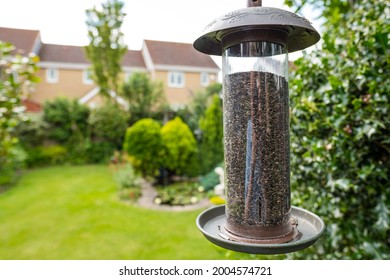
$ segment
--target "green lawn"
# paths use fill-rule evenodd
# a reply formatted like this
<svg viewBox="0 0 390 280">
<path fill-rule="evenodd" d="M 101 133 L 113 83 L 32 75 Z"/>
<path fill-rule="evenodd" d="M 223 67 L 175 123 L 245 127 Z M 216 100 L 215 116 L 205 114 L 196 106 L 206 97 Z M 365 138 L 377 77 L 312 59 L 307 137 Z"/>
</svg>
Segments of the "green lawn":
<svg viewBox="0 0 390 280">
<path fill-rule="evenodd" d="M 15 186 L 0 194 L 0 259 L 140 259 L 144 260 L 159 259 L 224 259 L 229 257 L 230 252 L 217 247 L 207 241 L 198 230 L 195 224 L 196 217 L 202 211 L 184 212 L 160 212 L 123 204 L 118 200 L 115 186 L 108 166 L 65 166 L 37 169 L 26 172 Z M 244 254 L 235 254 L 241 258 L 247 258 Z"/>
</svg>

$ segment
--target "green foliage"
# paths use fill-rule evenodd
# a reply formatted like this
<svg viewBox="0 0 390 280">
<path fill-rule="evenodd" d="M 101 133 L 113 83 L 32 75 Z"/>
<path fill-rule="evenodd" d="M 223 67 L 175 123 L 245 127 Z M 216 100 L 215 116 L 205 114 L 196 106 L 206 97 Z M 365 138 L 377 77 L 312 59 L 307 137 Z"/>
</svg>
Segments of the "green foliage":
<svg viewBox="0 0 390 280">
<path fill-rule="evenodd" d="M 44 107 L 43 118 L 48 127 L 47 132 L 47 138 L 55 143 L 65 146 L 68 154 L 66 162 L 74 164 L 95 163 L 107 162 L 114 150 L 120 147 L 127 125 L 127 114 L 114 104 L 109 104 L 92 111 L 86 106 L 81 104 L 76 100 L 71 100 L 64 98 L 59 98 L 45 103 Z M 29 161 L 31 166 L 36 159 L 39 166 L 41 161 L 38 156 L 34 156 L 34 153 L 28 153 L 33 157 Z M 45 141 L 40 144 L 45 145 Z"/>
<path fill-rule="evenodd" d="M 11 53 L 15 49 L 11 44 L 0 41 L 0 184 L 4 184 L 10 182 L 13 178 L 14 169 L 19 165 L 15 150 L 18 143 L 18 138 L 14 136 L 15 127 L 22 121 L 26 119 L 23 113 L 24 109 L 21 103 L 22 98 L 27 96 L 31 87 L 39 80 L 36 76 L 38 58 L 32 55 L 24 57 L 20 55 Z"/>
<path fill-rule="evenodd" d="M 29 157 L 28 162 L 28 166 L 39 166 L 53 164 L 68 163 L 75 164 L 107 162 L 115 150 L 121 147 L 127 126 L 128 114 L 122 110 L 116 105 L 110 103 L 96 109 L 91 112 L 87 106 L 81 104 L 76 100 L 71 100 L 64 98 L 59 98 L 52 101 L 45 103 L 43 115 L 33 115 L 28 122 L 20 124 L 17 128 L 17 136 L 20 138 L 22 146 L 27 150 Z M 53 147 L 64 146 L 67 154 L 66 157 L 53 158 L 51 152 Z"/>
<path fill-rule="evenodd" d="M 93 77 L 95 81 L 99 86 L 102 95 L 108 97 L 110 90 L 118 94 L 118 79 L 121 72 L 122 59 L 127 51 L 127 46 L 123 44 L 123 34 L 120 29 L 124 20 L 125 15 L 122 11 L 124 4 L 122 1 L 116 0 L 109 0 L 105 3 L 101 3 L 101 7 L 95 7 L 86 11 L 87 18 L 86 22 L 88 29 L 88 36 L 90 40 L 89 45 L 85 47 L 86 53 L 92 64 L 93 73 L 94 73 Z"/>
<path fill-rule="evenodd" d="M 132 124 L 139 120 L 143 118 L 149 118 L 153 115 L 154 111 L 162 107 L 165 103 L 163 91 L 162 84 L 161 82 L 155 82 L 150 80 L 148 74 L 140 72 L 134 72 L 130 77 L 128 81 L 123 84 L 121 93 L 123 97 L 127 100 L 130 105 L 131 118 L 130 123 Z"/>
<path fill-rule="evenodd" d="M 215 186 L 219 184 L 220 183 L 220 179 L 218 174 L 215 171 L 215 169 L 213 169 L 207 173 L 206 174 L 201 176 L 199 180 L 200 184 L 204 187 L 205 191 L 213 190 Z M 221 166 L 220 164 L 219 166 Z"/>
<path fill-rule="evenodd" d="M 66 147 L 59 145 L 51 145 L 47 146 L 39 146 L 27 149 L 28 157 L 26 161 L 27 166 L 30 167 L 43 166 L 63 164 L 63 163 L 67 162 L 68 156 Z"/>
<path fill-rule="evenodd" d="M 122 166 L 121 166 L 115 171 L 114 175 L 114 179 L 117 185 L 118 189 L 119 196 L 121 199 L 134 201 L 138 199 L 141 195 L 141 178 L 137 174 L 131 164 L 128 163 Z"/>
<path fill-rule="evenodd" d="M 214 83 L 210 85 L 206 88 L 206 91 L 205 89 L 206 95 L 208 95 L 210 97 L 216 95 L 220 95 L 222 91 L 222 84 L 218 83 Z"/>
<path fill-rule="evenodd" d="M 220 95 L 222 88 L 222 84 L 218 83 L 214 83 L 209 86 L 205 89 L 200 91 L 195 92 L 192 98 L 191 103 L 187 105 L 166 107 L 164 109 L 164 116 L 168 116 L 168 119 L 172 119 L 176 117 L 180 117 L 190 128 L 195 135 L 199 141 L 201 132 L 199 126 L 199 122 L 200 118 L 204 116 L 206 110 L 212 101 L 214 95 Z"/>
<path fill-rule="evenodd" d="M 199 124 L 199 120 L 203 117 L 207 108 L 213 100 L 213 95 L 220 95 L 222 88 L 222 84 L 218 83 L 215 83 L 210 85 L 203 91 L 196 92 L 191 102 L 188 107 L 188 117 L 184 118 L 179 115 L 190 127 L 192 131 L 196 133 L 200 132 Z"/>
<path fill-rule="evenodd" d="M 160 132 L 160 124 L 152 119 L 143 119 L 138 121 L 133 125 L 127 129 L 124 144 L 124 150 L 131 156 L 133 165 L 135 169 L 145 175 L 155 176 L 160 166 L 162 145 L 162 138 Z"/>
<path fill-rule="evenodd" d="M 72 142 L 78 143 L 88 135 L 88 119 L 90 112 L 88 107 L 79 103 L 77 99 L 71 100 L 64 98 L 57 98 L 52 101 L 45 102 L 43 109 L 43 119 L 49 126 L 49 138 L 61 144 Z"/>
<path fill-rule="evenodd" d="M 161 137 L 164 149 L 164 162 L 163 164 L 171 173 L 179 175 L 191 175 L 197 172 L 196 162 L 197 144 L 195 138 L 187 124 L 185 124 L 178 116 L 176 118 L 167 122 L 161 129 Z"/>
<path fill-rule="evenodd" d="M 390 111 L 389 102 L 390 84 L 387 80 L 390 76 L 390 50 L 389 46 L 390 26 L 390 2 L 386 1 L 373 0 L 350 6 L 348 11 L 344 11 L 344 6 L 357 1 L 343 1 L 339 4 L 332 1 L 322 1 L 329 20 L 324 33 L 322 50 L 314 51 L 296 62 L 297 69 L 290 81 L 292 114 L 291 119 L 292 173 L 293 204 L 299 204 L 321 216 L 325 221 L 327 227 L 325 235 L 316 247 L 293 255 L 299 258 L 374 259 L 390 259 L 390 177 Z M 337 20 L 337 29 L 332 24 L 336 11 L 343 11 L 344 21 Z M 330 14 L 330 7 L 335 11 Z"/>
<path fill-rule="evenodd" d="M 303 8 L 308 6 L 312 8 L 313 10 L 317 10 L 321 11 L 321 17 L 326 19 L 325 25 L 329 28 L 332 26 L 338 26 L 339 21 L 344 21 L 348 19 L 349 13 L 353 10 L 354 6 L 358 5 L 359 2 L 364 2 L 361 0 L 285 0 L 285 4 L 291 7 L 291 6 L 296 8 L 296 12 L 299 13 Z"/>
<path fill-rule="evenodd" d="M 47 137 L 47 132 L 49 128 L 48 124 L 43 120 L 43 115 L 40 113 L 28 115 L 28 120 L 24 121 L 25 122 L 20 122 L 16 128 L 15 133 L 19 140 L 21 145 L 26 148 L 41 146 Z"/>
<path fill-rule="evenodd" d="M 119 148 L 122 146 L 123 141 L 126 130 L 128 126 L 129 114 L 116 104 L 111 103 L 107 103 L 101 107 L 92 110 L 89 119 L 89 123 L 91 127 L 91 132 L 92 138 L 101 141 L 110 142 L 114 147 Z"/>
<path fill-rule="evenodd" d="M 107 141 L 86 141 L 84 147 L 85 151 L 84 152 L 81 156 L 78 161 L 73 161 L 76 163 L 106 163 L 109 161 L 116 149 L 116 147 L 114 143 Z M 74 155 L 73 158 L 76 158 L 81 155 Z"/>
<path fill-rule="evenodd" d="M 19 171 L 23 169 L 25 167 L 26 161 L 26 160 L 28 156 L 25 150 L 18 145 L 11 147 L 8 153 L 8 157 L 7 162 L 8 163 L 3 166 L 0 167 L 0 186 L 4 185 L 8 185 L 12 184 L 16 181 L 17 177 L 15 174 L 16 172 L 14 171 Z"/>
<path fill-rule="evenodd" d="M 104 105 L 103 107 L 93 110 L 90 115 L 87 107 L 78 103 L 77 100 L 70 100 L 62 98 L 46 103 L 43 114 L 35 115 L 31 115 L 28 121 L 19 124 L 15 134 L 20 140 L 21 145 L 28 153 L 27 164 L 29 167 L 68 163 L 75 164 L 107 162 L 115 150 L 121 146 L 122 141 L 127 125 L 127 114 L 112 104 Z"/>
<path fill-rule="evenodd" d="M 202 135 L 200 145 L 199 155 L 201 163 L 201 173 L 203 174 L 215 168 L 217 164 L 223 161 L 224 156 L 223 143 L 223 123 L 222 102 L 216 93 L 212 98 L 212 102 L 207 109 L 204 115 L 199 122 L 199 126 L 202 133 L 200 134 Z"/>
<path fill-rule="evenodd" d="M 154 201 L 154 202 L 159 204 L 176 205 L 185 205 L 194 204 L 198 202 L 202 199 L 206 197 L 205 193 L 199 191 L 199 187 L 198 183 L 183 182 L 179 182 L 170 185 L 156 188 L 158 194 Z"/>
</svg>

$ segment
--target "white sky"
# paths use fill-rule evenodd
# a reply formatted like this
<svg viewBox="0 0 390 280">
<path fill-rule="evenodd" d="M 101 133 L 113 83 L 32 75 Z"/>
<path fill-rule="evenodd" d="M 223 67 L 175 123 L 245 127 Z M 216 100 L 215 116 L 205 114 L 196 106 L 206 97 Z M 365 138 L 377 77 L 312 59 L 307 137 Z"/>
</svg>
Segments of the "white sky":
<svg viewBox="0 0 390 280">
<path fill-rule="evenodd" d="M 124 11 L 127 15 L 122 26 L 125 42 L 130 49 L 138 50 L 141 48 L 143 39 L 191 43 L 200 36 L 203 28 L 214 19 L 232 11 L 246 7 L 247 0 L 148 0 L 125 0 Z M 107 1 L 101 0 L 0 0 L 0 26 L 4 27 L 40 30 L 43 43 L 83 46 L 88 44 L 85 10 Z M 289 9 L 283 5 L 283 0 L 263 0 L 263 6 Z M 314 21 L 310 14 L 303 14 L 309 21 Z"/>
</svg>

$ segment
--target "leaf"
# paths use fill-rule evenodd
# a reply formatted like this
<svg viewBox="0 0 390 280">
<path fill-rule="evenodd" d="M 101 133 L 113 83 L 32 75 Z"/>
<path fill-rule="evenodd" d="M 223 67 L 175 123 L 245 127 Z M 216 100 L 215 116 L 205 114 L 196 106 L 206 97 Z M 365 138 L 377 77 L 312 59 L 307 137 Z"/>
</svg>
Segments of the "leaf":
<svg viewBox="0 0 390 280">
<path fill-rule="evenodd" d="M 390 210 L 387 206 L 386 201 L 386 199 L 385 195 L 382 195 L 379 202 L 376 207 L 375 210 L 378 216 L 378 219 L 375 224 L 379 231 L 385 231 L 389 229 L 390 221 Z"/>
</svg>

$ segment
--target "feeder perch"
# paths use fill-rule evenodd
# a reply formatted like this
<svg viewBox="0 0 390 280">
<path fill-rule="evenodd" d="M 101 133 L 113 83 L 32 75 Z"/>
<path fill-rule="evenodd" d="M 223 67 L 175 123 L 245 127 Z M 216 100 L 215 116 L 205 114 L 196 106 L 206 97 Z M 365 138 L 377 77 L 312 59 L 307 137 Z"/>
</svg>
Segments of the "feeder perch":
<svg viewBox="0 0 390 280">
<path fill-rule="evenodd" d="M 262 7 L 259 0 L 248 0 L 248 7 L 229 13 L 210 23 L 206 28 L 202 36 L 194 42 L 194 48 L 203 53 L 222 56 L 224 137 L 225 171 L 226 205 L 215 207 L 204 211 L 197 219 L 197 225 L 208 240 L 224 248 L 247 253 L 270 254 L 285 253 L 303 249 L 311 245 L 317 240 L 324 230 L 324 223 L 318 216 L 306 210 L 290 205 L 290 160 L 288 74 L 288 53 L 304 49 L 318 42 L 321 36 L 307 20 L 293 13 L 276 8 Z"/>
</svg>

